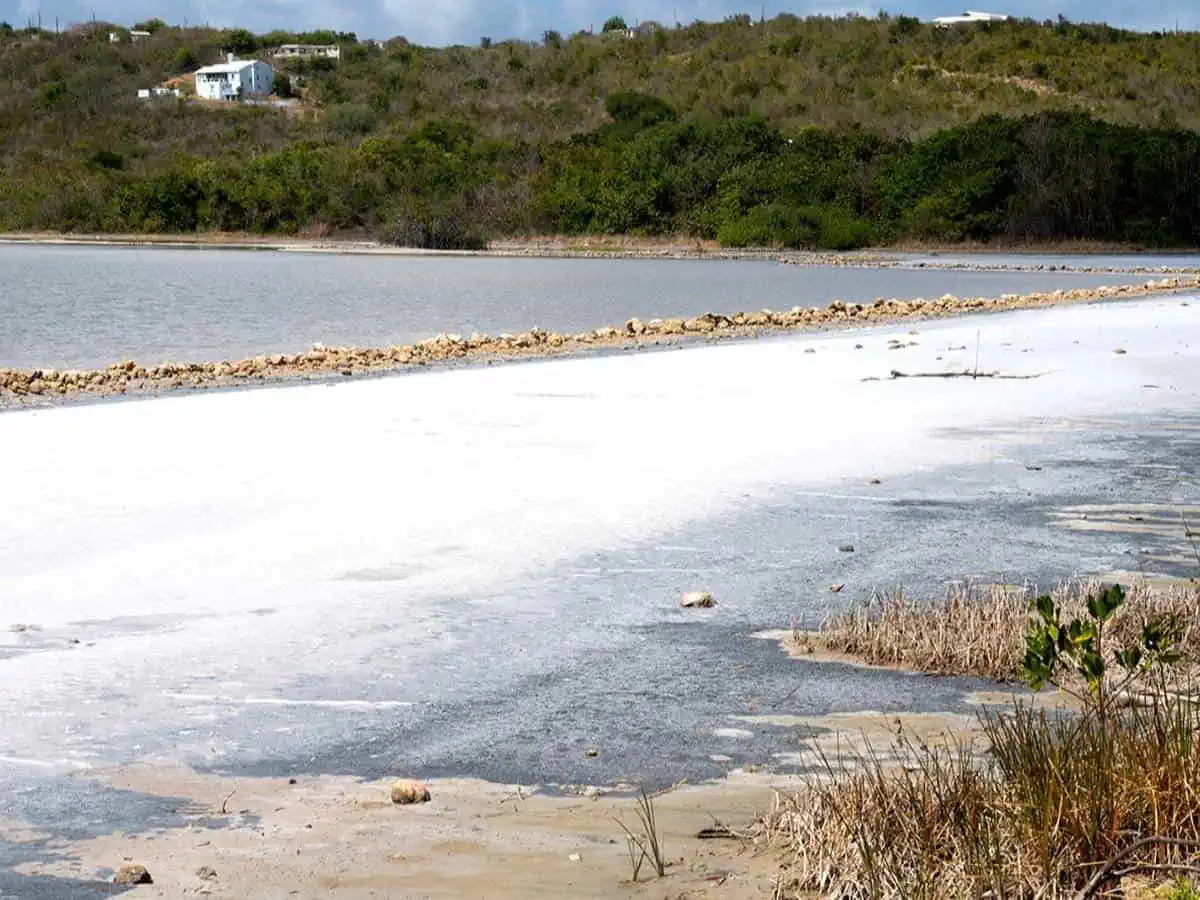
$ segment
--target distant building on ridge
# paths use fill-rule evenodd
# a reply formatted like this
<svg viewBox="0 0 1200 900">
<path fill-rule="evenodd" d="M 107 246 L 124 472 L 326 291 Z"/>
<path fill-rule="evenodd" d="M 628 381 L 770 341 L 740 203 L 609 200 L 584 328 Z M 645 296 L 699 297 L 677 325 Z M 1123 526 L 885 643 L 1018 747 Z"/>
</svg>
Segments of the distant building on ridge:
<svg viewBox="0 0 1200 900">
<path fill-rule="evenodd" d="M 138 89 L 137 96 L 141 99 L 150 99 L 168 97 L 181 97 L 181 92 L 178 88 L 172 87 L 159 86 L 146 89 Z"/>
<path fill-rule="evenodd" d="M 277 48 L 270 54 L 277 59 L 312 58 L 321 58 L 340 59 L 340 46 L 334 45 L 286 44 Z"/>
<path fill-rule="evenodd" d="M 135 43 L 152 37 L 151 32 L 142 30 L 130 30 L 126 32 L 112 31 L 108 32 L 108 39 L 110 43 L 120 43 L 126 35 L 131 43 Z"/>
<path fill-rule="evenodd" d="M 944 27 L 962 24 L 977 24 L 991 22 L 1007 21 L 1009 16 L 1001 14 L 967 10 L 962 15 L 938 17 L 932 20 L 933 24 Z"/>
</svg>

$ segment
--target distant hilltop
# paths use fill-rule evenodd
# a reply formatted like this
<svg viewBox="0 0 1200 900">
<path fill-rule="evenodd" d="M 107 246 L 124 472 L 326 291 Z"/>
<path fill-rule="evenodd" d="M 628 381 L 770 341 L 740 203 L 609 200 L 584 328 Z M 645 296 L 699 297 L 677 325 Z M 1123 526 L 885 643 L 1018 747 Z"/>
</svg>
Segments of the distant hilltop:
<svg viewBox="0 0 1200 900">
<path fill-rule="evenodd" d="M 101 21 L 56 31 L 0 28 L 0 230 L 131 232 L 241 231 L 321 236 L 351 232 L 420 247 L 471 247 L 488 237 L 527 234 L 683 234 L 728 244 L 849 247 L 903 240 L 1085 240 L 1165 246 L 1200 245 L 1196 84 L 1200 82 L 1200 34 L 1134 32 L 1105 25 L 1009 18 L 996 6 L 992 12 L 969 11 L 949 24 L 902 16 L 731 18 L 676 26 L 611 17 L 597 32 L 545 33 L 536 41 L 481 37 L 471 46 L 421 47 L 402 37 L 366 42 L 353 34 L 177 27 L 155 19 L 126 30 Z"/>
<path fill-rule="evenodd" d="M 247 30 L 173 26 L 154 18 L 128 28 L 93 21 L 54 32 L 0 25 L 0 76 L 10 88 L 0 94 L 0 119 L 7 136 L 0 153 L 14 154 L 47 136 L 37 124 L 40 117 L 65 118 L 69 132 L 88 131 L 107 117 L 124 115 L 139 91 L 184 102 L 197 70 L 236 59 L 266 63 L 279 77 L 253 84 L 254 90 L 298 102 L 286 110 L 291 123 L 241 122 L 247 144 L 265 149 L 303 138 L 351 140 L 445 116 L 477 126 L 488 134 L 557 139 L 604 123 L 604 97 L 621 89 L 652 93 L 682 116 L 759 115 L 780 126 L 859 127 L 894 136 L 914 137 L 986 114 L 1025 114 L 1047 109 L 1081 109 L 1119 123 L 1200 125 L 1200 110 L 1186 101 L 1200 77 L 1200 42 L 1194 33 L 1143 33 L 1062 20 L 1015 19 L 996 7 L 940 17 L 928 23 L 906 16 L 800 18 L 786 14 L 762 21 L 747 15 L 674 27 L 611 16 L 596 33 L 546 31 L 537 42 L 481 36 L 476 46 L 420 47 L 401 37 L 367 41 L 337 30 L 253 32 Z M 195 149 L 185 137 L 172 150 Z M 172 143 L 172 135 L 161 134 L 154 143 Z"/>
</svg>

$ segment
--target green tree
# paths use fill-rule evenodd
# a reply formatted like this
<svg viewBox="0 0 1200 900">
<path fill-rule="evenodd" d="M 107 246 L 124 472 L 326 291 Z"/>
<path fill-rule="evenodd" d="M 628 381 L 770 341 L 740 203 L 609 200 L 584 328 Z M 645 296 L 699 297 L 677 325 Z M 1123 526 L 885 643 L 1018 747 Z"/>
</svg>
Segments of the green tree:
<svg viewBox="0 0 1200 900">
<path fill-rule="evenodd" d="M 670 105 L 656 97 L 632 91 L 623 91 L 608 95 L 605 101 L 606 112 L 617 124 L 637 130 L 665 122 L 676 121 L 677 114 Z"/>
<path fill-rule="evenodd" d="M 241 28 L 237 28 L 228 32 L 225 41 L 226 48 L 234 54 L 245 55 L 253 53 L 258 47 L 257 39 L 249 30 Z"/>
<path fill-rule="evenodd" d="M 337 33 L 331 30 L 324 29 L 301 33 L 296 36 L 296 42 L 304 44 L 331 45 L 338 43 L 338 37 Z"/>
<path fill-rule="evenodd" d="M 90 156 L 89 161 L 92 165 L 98 168 L 113 170 L 119 170 L 124 168 L 124 159 L 121 154 L 107 150 L 98 150 Z"/>
<path fill-rule="evenodd" d="M 627 31 L 628 27 L 622 16 L 614 15 L 605 21 L 602 30 L 605 33 L 620 31 Z"/>
<path fill-rule="evenodd" d="M 53 81 L 42 84 L 38 91 L 38 104 L 44 110 L 51 111 L 63 104 L 68 96 L 68 90 L 66 84 L 61 81 Z"/>
<path fill-rule="evenodd" d="M 185 72 L 190 71 L 196 68 L 198 64 L 198 60 L 192 48 L 184 46 L 180 48 L 175 54 L 172 60 L 171 70 L 175 72 Z"/>
</svg>

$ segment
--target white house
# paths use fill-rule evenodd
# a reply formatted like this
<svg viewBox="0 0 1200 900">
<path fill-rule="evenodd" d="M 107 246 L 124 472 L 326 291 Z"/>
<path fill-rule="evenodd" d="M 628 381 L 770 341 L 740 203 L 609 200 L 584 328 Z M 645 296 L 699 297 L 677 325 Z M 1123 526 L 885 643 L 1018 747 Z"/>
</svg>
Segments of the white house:
<svg viewBox="0 0 1200 900">
<path fill-rule="evenodd" d="M 308 58 L 317 57 L 335 59 L 340 59 L 340 45 L 321 45 L 291 44 L 289 45 L 282 45 L 272 52 L 273 58 Z"/>
<path fill-rule="evenodd" d="M 1008 15 L 969 10 L 958 16 L 947 16 L 935 18 L 931 21 L 938 26 L 945 27 L 962 24 L 976 24 L 990 22 L 1008 21 Z"/>
<path fill-rule="evenodd" d="M 230 53 L 227 62 L 201 68 L 195 72 L 196 95 L 202 99 L 230 101 L 252 96 L 264 96 L 270 94 L 274 83 L 274 73 L 271 66 L 259 60 L 235 60 Z"/>
</svg>

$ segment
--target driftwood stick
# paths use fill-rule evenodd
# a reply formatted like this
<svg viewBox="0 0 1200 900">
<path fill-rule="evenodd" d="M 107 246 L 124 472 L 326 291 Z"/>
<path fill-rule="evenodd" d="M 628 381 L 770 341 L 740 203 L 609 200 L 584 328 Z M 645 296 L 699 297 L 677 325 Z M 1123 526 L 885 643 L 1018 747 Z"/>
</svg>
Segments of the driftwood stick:
<svg viewBox="0 0 1200 900">
<path fill-rule="evenodd" d="M 1002 380 L 1030 380 L 1042 377 L 1048 373 L 1039 373 L 1027 375 L 1021 375 L 1003 374 L 999 372 L 978 372 L 969 370 L 937 373 L 906 373 L 899 370 L 891 370 L 890 376 L 893 380 L 903 378 L 940 378 L 944 379 L 959 378 L 980 379 L 984 378 Z"/>
</svg>

